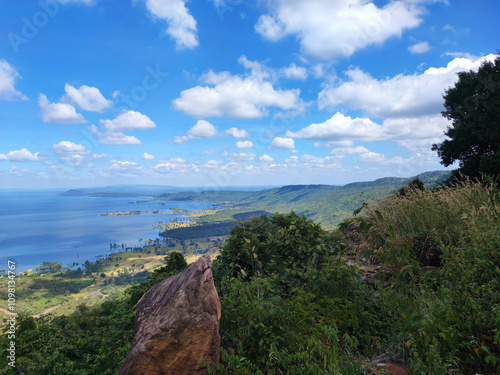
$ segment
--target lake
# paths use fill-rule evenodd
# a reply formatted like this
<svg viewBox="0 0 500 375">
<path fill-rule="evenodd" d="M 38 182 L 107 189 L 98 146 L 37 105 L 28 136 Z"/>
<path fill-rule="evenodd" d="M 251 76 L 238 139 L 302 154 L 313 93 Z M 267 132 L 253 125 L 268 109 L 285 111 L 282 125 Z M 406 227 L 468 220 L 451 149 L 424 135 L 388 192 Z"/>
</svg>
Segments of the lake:
<svg viewBox="0 0 500 375">
<path fill-rule="evenodd" d="M 113 251 L 110 247 L 110 243 L 117 243 L 121 249 L 122 243 L 128 246 L 142 245 L 145 240 L 159 238 L 158 229 L 152 229 L 160 221 L 166 222 L 175 218 L 187 218 L 182 214 L 165 213 L 113 216 L 99 216 L 103 213 L 126 211 L 167 211 L 171 208 L 180 208 L 188 210 L 211 208 L 213 204 L 208 202 L 154 201 L 145 197 L 110 197 L 60 196 L 56 191 L 0 191 L 0 269 L 7 269 L 7 260 L 16 261 L 16 271 L 22 271 L 36 267 L 44 261 L 60 261 L 65 266 L 74 262 L 81 263 L 86 260 L 93 261 Z M 142 243 L 138 242 L 140 238 L 144 239 Z"/>
</svg>

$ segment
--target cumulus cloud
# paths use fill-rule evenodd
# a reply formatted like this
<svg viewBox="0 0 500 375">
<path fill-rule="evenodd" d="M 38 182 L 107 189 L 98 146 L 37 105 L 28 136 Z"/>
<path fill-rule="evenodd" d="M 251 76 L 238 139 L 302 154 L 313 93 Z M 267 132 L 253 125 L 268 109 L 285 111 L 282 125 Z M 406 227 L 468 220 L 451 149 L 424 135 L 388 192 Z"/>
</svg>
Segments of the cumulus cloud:
<svg viewBox="0 0 500 375">
<path fill-rule="evenodd" d="M 141 143 L 139 139 L 134 136 L 124 134 L 125 131 L 144 130 L 156 127 L 156 124 L 147 116 L 141 113 L 131 110 L 127 111 L 123 110 L 114 120 L 100 120 L 100 124 L 104 127 L 104 131 L 99 130 L 98 126 L 92 125 L 87 128 L 94 138 L 99 139 L 101 144 L 116 145 L 140 145 Z"/>
<path fill-rule="evenodd" d="M 294 140 L 292 138 L 286 137 L 275 137 L 272 142 L 271 144 L 271 148 L 278 149 L 286 149 L 291 150 L 295 148 Z"/>
<path fill-rule="evenodd" d="M 57 144 L 54 144 L 52 147 L 53 151 L 57 154 L 61 155 L 78 154 L 89 154 L 90 152 L 84 145 L 78 144 L 68 141 L 62 141 Z"/>
<path fill-rule="evenodd" d="M 386 139 L 387 137 L 382 126 L 375 123 L 367 118 L 357 118 L 353 119 L 338 112 L 323 123 L 316 124 L 312 124 L 296 132 L 287 131 L 287 137 L 299 138 L 317 140 L 351 140 L 355 139 L 364 140 L 379 140 Z"/>
<path fill-rule="evenodd" d="M 106 109 L 110 108 L 112 104 L 112 100 L 107 100 L 100 92 L 98 88 L 89 86 L 83 85 L 78 89 L 66 83 L 65 88 L 66 94 L 63 98 L 63 100 L 79 106 L 82 109 L 87 111 L 102 112 Z"/>
<path fill-rule="evenodd" d="M 219 135 L 215 126 L 207 121 L 203 120 L 198 120 L 194 126 L 188 130 L 188 134 L 181 136 L 174 136 L 174 144 L 181 144 L 185 143 L 189 140 L 192 139 L 209 138 L 214 137 Z"/>
<path fill-rule="evenodd" d="M 393 139 L 397 141 L 399 145 L 411 151 L 423 149 L 423 145 L 428 145 L 428 150 L 432 144 L 441 142 L 444 138 L 444 133 L 449 125 L 448 120 L 439 114 L 412 118 L 388 118 L 380 125 L 366 118 L 353 118 L 337 113 L 323 123 L 309 125 L 297 132 L 287 131 L 288 137 L 316 140 L 330 140 L 326 145 L 332 148 L 331 154 L 362 154 L 366 149 L 362 146 L 353 147 L 353 140 L 368 141 L 376 141 Z"/>
<path fill-rule="evenodd" d="M 239 129 L 235 127 L 231 127 L 233 128 L 227 129 L 225 133 L 228 135 L 238 139 L 243 139 L 249 137 L 249 132 L 243 129 Z"/>
<path fill-rule="evenodd" d="M 147 116 L 139 112 L 131 110 L 127 111 L 123 110 L 122 113 L 112 120 L 100 120 L 100 122 L 108 132 L 122 132 L 127 131 L 142 130 L 156 127 L 156 124 Z"/>
<path fill-rule="evenodd" d="M 38 102 L 40 108 L 42 112 L 42 117 L 43 121 L 47 123 L 50 122 L 68 124 L 85 123 L 86 121 L 82 115 L 76 112 L 76 108 L 72 105 L 67 103 L 50 103 L 47 98 L 44 94 L 40 94 Z"/>
<path fill-rule="evenodd" d="M 94 125 L 87 127 L 87 128 L 94 138 L 99 139 L 101 144 L 116 145 L 140 145 L 141 143 L 139 139 L 134 136 L 130 136 L 126 135 L 122 132 L 116 132 L 110 131 L 102 132 Z"/>
<path fill-rule="evenodd" d="M 234 154 L 228 155 L 228 160 L 231 161 L 252 161 L 255 159 L 256 155 L 252 153 L 232 153 Z"/>
<path fill-rule="evenodd" d="M 429 51 L 431 47 L 427 41 L 423 42 L 420 42 L 413 45 L 408 48 L 411 53 L 414 54 L 421 54 L 425 53 Z"/>
<path fill-rule="evenodd" d="M 260 17 L 255 27 L 256 32 L 271 41 L 277 41 L 288 35 L 294 36 L 299 40 L 302 52 L 307 55 L 322 59 L 333 59 L 343 56 L 347 57 L 359 50 L 375 44 L 380 44 L 392 37 L 399 37 L 404 30 L 417 27 L 422 21 L 423 8 L 419 4 L 424 0 L 400 0 L 392 1 L 381 7 L 376 6 L 372 1 L 362 0 L 329 1 L 321 0 L 279 0 L 270 5 L 269 14 L 265 14 Z"/>
<path fill-rule="evenodd" d="M 122 161 L 112 160 L 111 165 L 106 171 L 114 174 L 118 174 L 125 177 L 137 177 L 137 175 L 143 172 L 144 168 L 135 162 L 126 161 Z"/>
<path fill-rule="evenodd" d="M 199 120 L 188 132 L 188 137 L 192 139 L 199 138 L 207 138 L 214 137 L 218 135 L 217 131 L 214 125 L 213 125 L 207 121 L 203 120 Z"/>
<path fill-rule="evenodd" d="M 186 5 L 186 1 L 182 0 L 146 0 L 146 7 L 150 13 L 159 19 L 166 21 L 168 26 L 166 32 L 169 36 L 175 40 L 177 48 L 194 48 L 199 45 L 197 34 L 197 28 L 196 21 L 190 13 Z"/>
<path fill-rule="evenodd" d="M 307 154 L 300 156 L 293 156 L 285 160 L 286 165 L 288 168 L 292 168 L 296 171 L 303 170 L 316 170 L 333 169 L 337 169 L 342 168 L 342 164 L 343 156 L 338 155 L 336 156 L 328 156 L 323 158 L 314 156 L 309 154 Z"/>
<path fill-rule="evenodd" d="M 263 163 L 273 163 L 276 161 L 273 158 L 266 154 L 265 154 L 258 159 Z"/>
<path fill-rule="evenodd" d="M 306 80 L 307 78 L 307 70 L 306 68 L 297 66 L 294 62 L 289 67 L 283 68 L 283 73 L 287 78 L 291 79 Z"/>
<path fill-rule="evenodd" d="M 39 161 L 43 159 L 40 154 L 39 152 L 34 153 L 34 154 L 29 151 L 25 148 L 21 148 L 23 149 L 11 151 L 6 154 L 0 154 L 0 160 L 6 160 L 14 162 Z"/>
<path fill-rule="evenodd" d="M 254 144 L 250 141 L 239 141 L 235 143 L 236 148 L 237 148 L 241 150 L 250 149 L 254 147 Z"/>
<path fill-rule="evenodd" d="M 145 160 L 151 160 L 155 159 L 154 155 L 151 155 L 147 153 L 144 153 L 142 159 Z"/>
<path fill-rule="evenodd" d="M 196 164 L 187 161 L 181 158 L 171 158 L 168 160 L 162 161 L 154 167 L 155 171 L 161 173 L 167 173 L 171 175 L 183 175 L 187 173 L 198 173 L 199 169 Z"/>
<path fill-rule="evenodd" d="M 372 116 L 383 117 L 416 117 L 440 113 L 443 109 L 443 101 L 442 96 L 446 88 L 453 86 L 457 79 L 457 72 L 468 70 L 477 70 L 484 61 L 494 61 L 495 55 L 490 55 L 472 60 L 467 58 L 456 58 L 449 62 L 446 67 L 432 68 L 427 69 L 424 73 L 408 75 L 400 74 L 395 77 L 379 80 L 357 68 L 351 69 L 345 73 L 349 80 L 333 86 L 328 85 L 318 94 L 318 105 L 320 109 L 332 109 L 342 106 L 347 106 L 352 109 L 363 110 Z"/>
<path fill-rule="evenodd" d="M 0 100 L 6 100 L 10 101 L 15 100 L 28 100 L 28 98 L 20 92 L 14 87 L 17 79 L 21 79 L 21 77 L 17 71 L 5 60 L 1 58 L 0 63 Z"/>
<path fill-rule="evenodd" d="M 366 148 L 362 146 L 357 146 L 355 147 L 343 147 L 335 148 L 331 150 L 330 154 L 335 155 L 346 155 L 361 154 L 365 154 L 369 152 L 370 151 Z"/>
<path fill-rule="evenodd" d="M 62 141 L 57 144 L 52 144 L 52 149 L 54 153 L 58 155 L 60 159 L 74 163 L 75 165 L 79 165 L 83 162 L 88 160 L 88 155 L 90 152 L 84 145 L 78 144 L 68 141 Z"/>
<path fill-rule="evenodd" d="M 369 151 L 359 155 L 358 159 L 360 162 L 371 163 L 380 163 L 384 161 L 385 159 L 385 155 Z"/>
<path fill-rule="evenodd" d="M 250 69 L 250 73 L 246 75 L 233 75 L 228 72 L 217 73 L 210 71 L 201 78 L 206 86 L 198 86 L 182 91 L 180 97 L 173 101 L 174 108 L 193 116 L 221 117 L 226 116 L 236 118 L 261 118 L 269 114 L 269 108 L 276 108 L 283 111 L 287 111 L 292 114 L 303 113 L 306 105 L 300 98 L 300 89 L 283 90 L 274 88 L 270 74 L 257 62 L 248 60 L 243 56 L 238 60 L 245 68 Z"/>
</svg>

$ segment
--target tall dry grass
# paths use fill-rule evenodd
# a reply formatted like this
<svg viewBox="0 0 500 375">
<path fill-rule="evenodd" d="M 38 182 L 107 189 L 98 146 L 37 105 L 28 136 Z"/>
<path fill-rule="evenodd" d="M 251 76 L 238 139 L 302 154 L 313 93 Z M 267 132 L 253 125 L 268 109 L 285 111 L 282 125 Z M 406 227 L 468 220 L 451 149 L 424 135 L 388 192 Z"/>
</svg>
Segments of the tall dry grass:
<svg viewBox="0 0 500 375">
<path fill-rule="evenodd" d="M 442 245 L 463 246 L 475 242 L 481 241 L 493 232 L 498 232 L 500 227 L 500 193 L 495 183 L 484 184 L 476 181 L 466 180 L 449 187 L 441 187 L 430 190 L 408 189 L 404 195 L 396 194 L 369 206 L 366 212 L 367 221 L 372 225 L 370 231 L 374 238 L 384 262 L 402 266 L 413 259 L 422 258 L 424 252 L 433 246 L 438 247 Z"/>
</svg>

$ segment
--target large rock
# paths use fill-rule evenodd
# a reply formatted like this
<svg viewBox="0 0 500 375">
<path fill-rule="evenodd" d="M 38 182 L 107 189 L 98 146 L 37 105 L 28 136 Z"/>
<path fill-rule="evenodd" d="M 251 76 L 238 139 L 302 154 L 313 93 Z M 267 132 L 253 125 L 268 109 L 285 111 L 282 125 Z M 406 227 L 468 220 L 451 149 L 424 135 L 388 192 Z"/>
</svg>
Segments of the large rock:
<svg viewBox="0 0 500 375">
<path fill-rule="evenodd" d="M 200 360 L 217 363 L 220 338 L 218 330 L 221 313 L 221 305 L 213 281 L 210 257 L 206 255 L 190 265 L 183 271 L 155 285 L 141 298 L 136 307 L 135 330 L 131 351 L 119 373 L 120 375 L 129 374 L 171 374 L 175 375 L 192 374 L 207 374 L 205 370 L 199 368 Z"/>
</svg>

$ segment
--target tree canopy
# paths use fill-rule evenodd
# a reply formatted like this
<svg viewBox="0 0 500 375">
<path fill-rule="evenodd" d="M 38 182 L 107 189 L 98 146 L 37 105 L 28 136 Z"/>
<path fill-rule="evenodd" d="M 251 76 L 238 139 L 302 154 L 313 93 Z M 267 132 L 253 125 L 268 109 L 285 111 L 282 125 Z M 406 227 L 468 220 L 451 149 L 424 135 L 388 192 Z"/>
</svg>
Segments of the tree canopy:
<svg viewBox="0 0 500 375">
<path fill-rule="evenodd" d="M 477 72 L 472 70 L 458 73 L 459 78 L 454 87 L 449 88 L 445 93 L 445 110 L 441 114 L 453 122 L 444 134 L 449 138 L 440 143 L 432 146 L 433 151 L 437 151 L 443 165 L 449 166 L 458 161 L 460 167 L 457 172 L 470 177 L 479 177 L 481 173 L 496 175 L 500 174 L 500 55 L 492 62 L 488 61 L 482 64 Z"/>
</svg>

